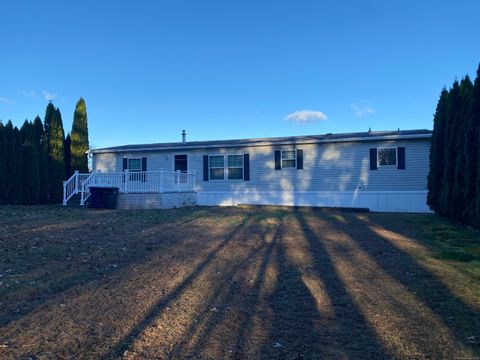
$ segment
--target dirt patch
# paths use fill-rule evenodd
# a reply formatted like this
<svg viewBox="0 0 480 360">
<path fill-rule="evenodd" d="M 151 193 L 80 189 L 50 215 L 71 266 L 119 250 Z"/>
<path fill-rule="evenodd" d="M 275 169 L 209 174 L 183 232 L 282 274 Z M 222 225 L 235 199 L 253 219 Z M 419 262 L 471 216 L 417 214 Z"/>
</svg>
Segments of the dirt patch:
<svg viewBox="0 0 480 360">
<path fill-rule="evenodd" d="M 325 358 L 339 359 L 430 358 L 474 357 L 480 355 L 480 281 L 476 276 L 476 259 L 469 258 L 467 272 L 461 259 L 438 255 L 451 251 L 432 229 L 448 225 L 448 234 L 462 234 L 465 245 L 474 249 L 477 236 L 428 215 L 382 214 L 265 207 L 259 208 L 198 208 L 170 210 L 94 211 L 46 206 L 42 207 L 0 207 L 0 358 L 101 358 L 105 359 L 196 358 L 208 359 L 229 358 L 302 359 Z"/>
</svg>

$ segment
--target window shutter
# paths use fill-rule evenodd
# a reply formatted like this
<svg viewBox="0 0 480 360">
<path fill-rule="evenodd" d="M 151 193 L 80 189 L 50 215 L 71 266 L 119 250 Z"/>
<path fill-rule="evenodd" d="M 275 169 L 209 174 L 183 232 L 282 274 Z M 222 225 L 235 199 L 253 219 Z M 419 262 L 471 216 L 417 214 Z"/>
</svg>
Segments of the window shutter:
<svg viewBox="0 0 480 360">
<path fill-rule="evenodd" d="M 146 157 L 142 157 L 141 160 L 142 172 L 146 172 L 147 170 L 147 159 Z M 141 175 L 142 182 L 146 182 L 146 175 L 147 174 L 143 173 Z"/>
<path fill-rule="evenodd" d="M 249 181 L 250 179 L 250 167 L 249 158 L 249 154 L 244 154 L 244 165 L 243 163 L 244 169 L 244 181 Z"/>
<path fill-rule="evenodd" d="M 398 159 L 397 163 L 398 165 L 398 169 L 400 169 L 402 170 L 406 168 L 405 163 L 405 147 L 398 147 L 397 151 L 398 155 Z"/>
<path fill-rule="evenodd" d="M 275 170 L 281 170 L 281 151 L 279 150 L 275 150 Z"/>
<path fill-rule="evenodd" d="M 128 160 L 127 158 L 123 158 L 123 171 L 127 170 L 128 165 L 126 164 L 128 164 Z"/>
<path fill-rule="evenodd" d="M 203 181 L 209 181 L 209 173 L 208 175 L 209 169 L 209 160 L 208 155 L 204 155 L 203 158 Z"/>
<path fill-rule="evenodd" d="M 375 148 L 370 148 L 370 170 L 377 170 L 377 149 Z"/>
<path fill-rule="evenodd" d="M 297 169 L 303 169 L 303 150 L 299 149 L 297 149 Z"/>
</svg>

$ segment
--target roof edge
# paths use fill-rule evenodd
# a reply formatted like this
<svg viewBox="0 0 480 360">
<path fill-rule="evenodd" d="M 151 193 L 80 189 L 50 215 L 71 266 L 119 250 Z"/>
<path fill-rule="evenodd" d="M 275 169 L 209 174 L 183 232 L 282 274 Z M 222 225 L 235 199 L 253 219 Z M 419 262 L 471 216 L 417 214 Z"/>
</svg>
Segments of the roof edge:
<svg viewBox="0 0 480 360">
<path fill-rule="evenodd" d="M 356 136 L 341 138 L 337 138 L 329 139 L 328 137 L 322 138 L 299 139 L 298 141 L 291 139 L 269 141 L 268 138 L 258 140 L 258 142 L 240 142 L 232 144 L 222 144 L 220 143 L 216 144 L 202 145 L 197 143 L 193 145 L 183 144 L 168 146 L 159 146 L 156 144 L 152 144 L 152 146 L 144 145 L 139 145 L 139 147 L 123 148 L 105 148 L 88 150 L 90 154 L 109 153 L 136 152 L 155 151 L 184 150 L 220 148 L 245 147 L 254 147 L 261 146 L 303 144 L 328 143 L 353 142 L 363 142 L 384 140 L 417 139 L 427 139 L 432 137 L 432 130 L 425 130 L 425 133 L 409 134 L 380 134 L 376 136 L 374 135 L 366 137 Z M 224 140 L 227 142 L 230 140 Z M 298 137 L 302 138 L 306 137 Z"/>
</svg>

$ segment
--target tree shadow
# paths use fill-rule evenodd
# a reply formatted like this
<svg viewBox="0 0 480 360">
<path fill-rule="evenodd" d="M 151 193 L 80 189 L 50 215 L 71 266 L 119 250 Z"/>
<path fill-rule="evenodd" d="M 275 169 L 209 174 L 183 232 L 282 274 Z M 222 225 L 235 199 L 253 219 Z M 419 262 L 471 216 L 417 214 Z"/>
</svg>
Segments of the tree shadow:
<svg viewBox="0 0 480 360">
<path fill-rule="evenodd" d="M 298 269 L 290 264 L 283 247 L 279 247 L 279 260 L 281 270 L 276 291 L 272 297 L 272 305 L 275 310 L 275 318 L 271 328 L 273 338 L 284 339 L 293 344 L 296 349 L 296 353 L 290 355 L 304 356 L 308 358 L 343 358 L 386 359 L 390 357 L 360 310 L 346 290 L 345 286 L 334 265 L 332 257 L 326 250 L 320 238 L 312 230 L 304 218 L 303 210 L 293 211 L 293 217 L 298 223 L 309 248 L 313 261 L 311 271 L 323 282 L 326 294 L 330 300 L 333 310 L 333 319 L 325 314 L 319 313 L 314 302 L 305 302 L 306 297 L 301 293 L 309 292 L 301 278 L 301 274 Z M 295 316 L 301 316 L 305 322 L 295 327 L 290 326 L 291 318 Z M 263 351 L 266 356 L 279 357 L 280 349 L 270 349 Z M 314 351 L 306 352 L 304 347 L 306 343 L 315 344 Z M 292 292 L 290 283 L 298 283 L 300 291 Z M 292 308 L 300 307 L 297 311 L 292 312 Z"/>
<path fill-rule="evenodd" d="M 391 240 L 372 230 L 369 226 L 376 226 L 398 234 L 402 234 L 402 230 L 390 225 L 371 222 L 374 216 L 368 216 L 364 219 L 354 214 L 343 214 L 347 221 L 343 222 L 331 213 L 325 212 L 329 222 L 340 231 L 344 233 L 363 251 L 380 266 L 381 270 L 400 284 L 410 293 L 423 303 L 446 326 L 456 342 L 466 348 L 480 354 L 480 343 L 473 344 L 468 339 L 480 339 L 480 312 L 465 302 L 449 290 L 445 284 L 425 267 L 420 264 L 408 253 L 392 244 Z"/>
<path fill-rule="evenodd" d="M 244 220 L 225 236 L 223 240 L 194 268 L 185 279 L 170 292 L 164 296 L 151 308 L 143 319 L 135 325 L 133 329 L 113 346 L 110 351 L 100 358 L 105 359 L 110 359 L 118 357 L 131 347 L 134 342 L 141 334 L 145 329 L 152 325 L 156 318 L 184 292 L 207 267 L 225 246 L 241 233 L 247 226 L 250 221 L 251 223 L 251 218 L 247 216 Z"/>
<path fill-rule="evenodd" d="M 21 272 L 23 278 L 28 278 L 30 283 L 24 281 L 9 289 L 4 289 L 4 296 L 2 309 L 0 313 L 0 326 L 7 326 L 12 322 L 27 316 L 43 304 L 54 301 L 57 297 L 73 288 L 110 278 L 118 273 L 124 272 L 127 268 L 136 264 L 143 264 L 160 252 L 164 252 L 182 245 L 187 239 L 178 239 L 172 236 L 168 237 L 161 237 L 160 241 L 150 242 L 145 234 L 158 231 L 158 227 L 174 223 L 178 226 L 194 226 L 195 222 L 200 221 L 205 213 L 205 209 L 196 209 L 192 211 L 174 212 L 172 217 L 167 217 L 159 224 L 143 224 L 141 230 L 128 236 L 118 236 L 104 233 L 95 227 L 92 238 L 88 232 L 92 229 L 85 228 L 84 222 L 89 220 L 82 218 L 79 224 L 73 225 L 71 219 L 54 223 L 59 225 L 64 223 L 73 233 L 84 233 L 81 237 L 77 237 L 67 240 L 60 240 L 43 246 L 52 248 L 32 254 L 27 249 L 22 261 L 28 264 L 28 268 L 19 269 L 19 260 L 13 257 L 14 269 Z M 29 248 L 33 244 L 45 242 L 39 235 L 49 240 L 51 235 L 48 225 L 42 233 L 36 233 L 37 240 L 25 239 L 21 250 Z M 68 259 L 83 252 L 88 252 L 90 257 L 85 263 Z M 13 298 L 18 292 L 26 291 L 20 302 L 13 303 L 9 298 Z M 116 212 L 94 211 L 98 218 L 110 215 Z M 114 219 L 115 231 L 122 233 L 125 223 L 117 224 Z M 216 217 L 225 217 L 233 215 L 219 212 Z M 123 217 L 128 218 L 128 214 L 123 214 Z M 6 270 L 10 264 L 6 263 Z M 27 291 L 30 287 L 34 291 Z M 124 245 L 126 250 L 121 250 Z"/>
<path fill-rule="evenodd" d="M 181 340 L 168 355 L 171 359 L 191 357 L 196 358 L 201 358 L 203 352 L 207 346 L 213 331 L 226 320 L 226 318 L 233 312 L 242 312 L 245 316 L 241 322 L 235 346 L 229 344 L 224 347 L 230 347 L 234 358 L 244 357 L 237 354 L 242 352 L 245 338 L 244 330 L 251 314 L 244 314 L 255 308 L 267 266 L 271 258 L 272 252 L 277 240 L 277 232 L 273 236 L 272 241 L 268 242 L 266 236 L 268 229 L 264 228 L 260 236 L 262 243 L 259 247 L 251 250 L 237 263 L 229 270 L 222 274 L 224 278 L 223 282 L 217 284 L 215 291 L 203 307 L 203 311 L 197 316 L 196 322 L 192 322 L 189 328 L 184 333 Z M 260 265 L 255 280 L 250 279 L 249 281 L 253 282 L 252 286 L 245 288 L 244 284 L 237 281 L 229 281 L 229 279 L 234 279 L 236 275 L 242 278 L 248 267 L 252 265 L 257 259 L 260 259 Z M 196 333 L 200 333 L 194 344 L 190 349 L 189 342 Z M 223 340 L 230 341 L 226 333 Z M 218 306 L 219 312 L 212 312 L 212 309 L 217 309 Z"/>
</svg>

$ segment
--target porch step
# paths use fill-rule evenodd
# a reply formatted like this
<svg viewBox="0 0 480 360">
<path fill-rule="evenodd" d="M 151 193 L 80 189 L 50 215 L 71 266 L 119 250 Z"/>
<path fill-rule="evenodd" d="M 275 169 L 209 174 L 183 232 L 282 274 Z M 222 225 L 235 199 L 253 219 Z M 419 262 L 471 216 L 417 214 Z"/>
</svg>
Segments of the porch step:
<svg viewBox="0 0 480 360">
<path fill-rule="evenodd" d="M 81 207 L 80 203 L 81 199 L 81 194 L 75 194 L 68 200 L 67 205 L 67 206 L 72 207 Z"/>
</svg>

